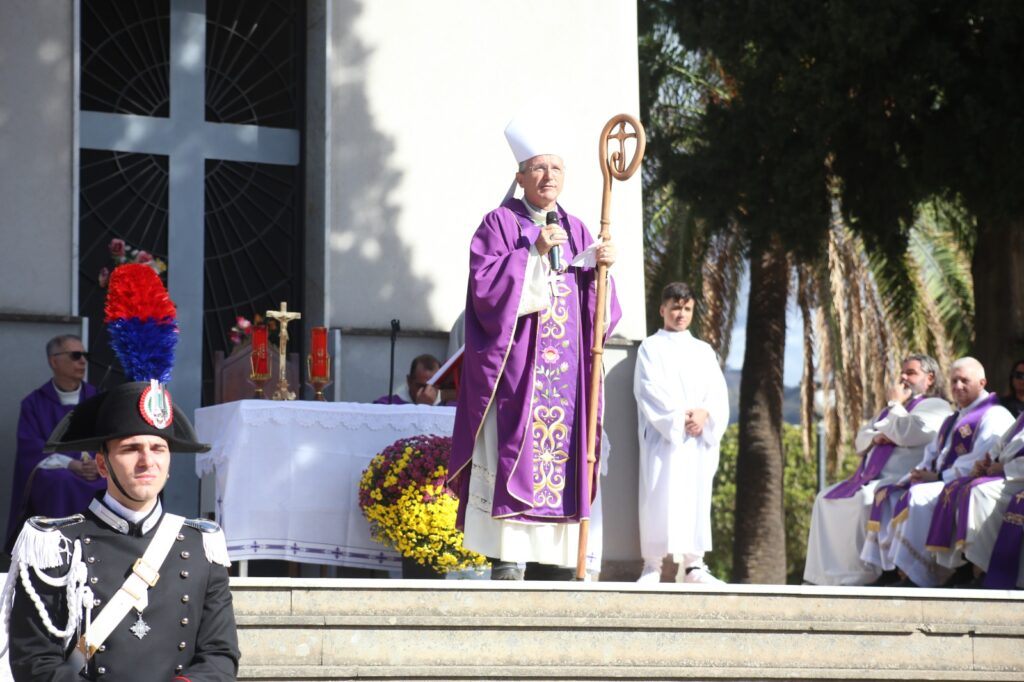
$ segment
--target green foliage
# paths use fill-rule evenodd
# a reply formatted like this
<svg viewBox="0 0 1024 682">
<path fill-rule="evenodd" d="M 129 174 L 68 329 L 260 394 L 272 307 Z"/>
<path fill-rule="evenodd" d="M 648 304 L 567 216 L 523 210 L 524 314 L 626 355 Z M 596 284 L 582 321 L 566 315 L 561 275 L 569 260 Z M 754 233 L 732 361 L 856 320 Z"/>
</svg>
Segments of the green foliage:
<svg viewBox="0 0 1024 682">
<path fill-rule="evenodd" d="M 784 424 L 783 429 L 783 444 L 786 460 L 784 479 L 784 508 L 787 566 L 787 582 L 798 585 L 802 580 L 812 507 L 817 490 L 816 462 L 804 457 L 799 426 Z M 705 559 L 712 573 L 724 580 L 732 580 L 733 521 L 736 498 L 736 465 L 738 450 L 738 425 L 729 425 L 721 444 L 721 459 L 714 483 L 712 499 L 712 527 L 714 550 L 706 555 Z"/>
</svg>

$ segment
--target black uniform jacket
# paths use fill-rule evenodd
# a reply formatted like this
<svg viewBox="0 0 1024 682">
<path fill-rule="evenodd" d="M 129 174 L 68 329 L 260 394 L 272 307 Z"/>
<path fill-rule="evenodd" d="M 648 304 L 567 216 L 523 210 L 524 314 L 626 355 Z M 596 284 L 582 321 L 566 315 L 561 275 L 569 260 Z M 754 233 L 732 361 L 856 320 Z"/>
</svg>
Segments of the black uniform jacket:
<svg viewBox="0 0 1024 682">
<path fill-rule="evenodd" d="M 131 631 L 139 615 L 131 608 L 84 669 L 68 661 L 69 653 L 44 627 L 36 607 L 18 578 L 10 624 L 10 660 L 15 682 L 78 682 L 84 679 L 108 682 L 235 681 L 239 656 L 235 621 L 226 567 L 207 561 L 203 546 L 203 531 L 184 524 L 159 571 L 159 581 L 148 591 L 148 605 L 141 616 L 150 629 L 141 640 Z M 138 524 L 131 524 L 117 516 L 97 498 L 84 515 L 84 520 L 49 532 L 60 532 L 72 542 L 79 539 L 94 597 L 93 620 L 123 583 L 136 560 L 143 555 L 162 518 L 160 507 Z M 67 603 L 64 587 L 50 587 L 38 579 L 30 567 L 30 579 L 57 629 L 67 623 Z M 56 577 L 70 570 L 65 558 L 65 565 L 45 572 Z"/>
</svg>

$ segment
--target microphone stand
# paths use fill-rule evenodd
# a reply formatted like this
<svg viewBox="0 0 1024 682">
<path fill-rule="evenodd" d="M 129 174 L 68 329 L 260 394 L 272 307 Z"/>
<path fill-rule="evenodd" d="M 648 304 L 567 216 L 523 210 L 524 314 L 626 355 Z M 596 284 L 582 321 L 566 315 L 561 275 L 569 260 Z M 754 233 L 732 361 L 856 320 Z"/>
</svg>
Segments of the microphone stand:
<svg viewBox="0 0 1024 682">
<path fill-rule="evenodd" d="M 394 364 L 395 366 L 395 349 L 397 337 L 400 330 L 400 321 L 397 319 L 392 319 L 390 323 L 391 325 L 390 348 L 390 364 L 389 381 L 387 390 L 388 400 L 388 405 L 393 404 Z"/>
</svg>

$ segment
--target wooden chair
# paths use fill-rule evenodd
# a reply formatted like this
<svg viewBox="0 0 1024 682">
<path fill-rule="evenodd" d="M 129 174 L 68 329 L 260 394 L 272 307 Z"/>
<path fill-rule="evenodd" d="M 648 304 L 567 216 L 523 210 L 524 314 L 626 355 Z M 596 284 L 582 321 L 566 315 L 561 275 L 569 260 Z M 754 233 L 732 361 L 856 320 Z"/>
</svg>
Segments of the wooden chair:
<svg viewBox="0 0 1024 682">
<path fill-rule="evenodd" d="M 214 353 L 214 403 L 219 404 L 238 400 L 255 398 L 256 386 L 250 381 L 252 345 L 246 344 L 235 349 L 227 358 L 221 350 Z M 286 372 L 290 389 L 301 396 L 300 371 L 299 357 L 297 353 L 288 353 Z M 269 351 L 270 378 L 264 385 L 264 397 L 272 395 L 278 382 L 279 372 L 279 353 L 272 347 Z"/>
</svg>

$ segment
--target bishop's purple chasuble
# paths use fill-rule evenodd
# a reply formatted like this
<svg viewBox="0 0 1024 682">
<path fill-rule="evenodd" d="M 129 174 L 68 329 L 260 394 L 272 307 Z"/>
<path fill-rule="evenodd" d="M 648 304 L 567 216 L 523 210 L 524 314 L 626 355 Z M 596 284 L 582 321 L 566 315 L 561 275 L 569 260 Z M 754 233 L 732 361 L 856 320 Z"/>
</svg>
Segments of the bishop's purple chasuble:
<svg viewBox="0 0 1024 682">
<path fill-rule="evenodd" d="M 511 198 L 486 216 L 473 237 L 470 250 L 470 270 L 465 319 L 465 353 L 454 428 L 450 468 L 453 487 L 460 496 L 458 526 L 464 525 L 474 447 L 488 410 L 496 411 L 498 459 L 491 517 L 527 522 L 565 522 L 588 518 L 597 481 L 591 481 L 589 499 L 579 499 L 579 485 L 586 472 L 586 424 L 596 300 L 596 268 L 570 268 L 550 282 L 551 304 L 547 309 L 518 317 L 531 247 L 542 229 L 533 223 L 523 202 Z M 593 242 L 584 224 L 558 207 L 559 222 L 569 236 L 563 248 L 563 260 L 568 262 Z M 621 314 L 611 281 L 607 290 L 610 310 L 606 332 L 609 336 Z M 595 452 L 600 454 L 600 424 Z"/>
</svg>

